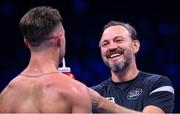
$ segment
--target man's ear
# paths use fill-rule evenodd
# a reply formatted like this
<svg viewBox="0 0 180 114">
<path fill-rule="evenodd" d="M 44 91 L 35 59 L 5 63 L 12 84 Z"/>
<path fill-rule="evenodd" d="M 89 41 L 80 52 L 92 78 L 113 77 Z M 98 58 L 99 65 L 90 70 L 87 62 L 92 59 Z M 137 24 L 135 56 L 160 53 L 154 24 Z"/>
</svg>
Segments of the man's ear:
<svg viewBox="0 0 180 114">
<path fill-rule="evenodd" d="M 140 44 L 139 40 L 134 40 L 132 46 L 133 52 L 136 53 L 138 52 L 140 48 Z"/>
<path fill-rule="evenodd" d="M 24 43 L 27 48 L 29 48 L 29 43 L 25 37 L 24 39 Z"/>
</svg>

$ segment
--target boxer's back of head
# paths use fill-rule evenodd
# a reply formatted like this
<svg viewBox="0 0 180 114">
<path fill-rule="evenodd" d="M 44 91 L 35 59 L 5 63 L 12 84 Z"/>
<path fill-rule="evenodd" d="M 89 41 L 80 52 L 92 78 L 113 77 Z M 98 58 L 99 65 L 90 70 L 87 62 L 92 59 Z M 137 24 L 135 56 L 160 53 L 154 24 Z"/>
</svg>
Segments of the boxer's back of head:
<svg viewBox="0 0 180 114">
<path fill-rule="evenodd" d="M 58 10 L 51 7 L 41 6 L 40 7 L 36 7 L 29 10 L 22 18 L 19 23 L 20 28 L 23 35 L 28 41 L 31 46 L 39 46 L 43 41 L 47 39 L 47 37 L 46 36 L 56 27 L 60 25 L 61 27 L 62 25 L 62 19 Z"/>
</svg>

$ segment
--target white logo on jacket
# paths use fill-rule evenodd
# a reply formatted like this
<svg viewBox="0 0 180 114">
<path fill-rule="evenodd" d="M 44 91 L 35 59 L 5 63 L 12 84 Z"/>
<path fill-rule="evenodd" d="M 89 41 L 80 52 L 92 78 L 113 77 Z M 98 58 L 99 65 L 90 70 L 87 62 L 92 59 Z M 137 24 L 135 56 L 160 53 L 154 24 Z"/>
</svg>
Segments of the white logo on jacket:
<svg viewBox="0 0 180 114">
<path fill-rule="evenodd" d="M 134 90 L 129 91 L 127 95 L 127 99 L 132 100 L 136 99 L 141 95 L 142 91 L 142 89 L 141 88 L 137 88 Z"/>
<path fill-rule="evenodd" d="M 113 97 L 106 97 L 106 99 L 112 101 L 114 104 L 115 102 L 115 98 Z"/>
</svg>

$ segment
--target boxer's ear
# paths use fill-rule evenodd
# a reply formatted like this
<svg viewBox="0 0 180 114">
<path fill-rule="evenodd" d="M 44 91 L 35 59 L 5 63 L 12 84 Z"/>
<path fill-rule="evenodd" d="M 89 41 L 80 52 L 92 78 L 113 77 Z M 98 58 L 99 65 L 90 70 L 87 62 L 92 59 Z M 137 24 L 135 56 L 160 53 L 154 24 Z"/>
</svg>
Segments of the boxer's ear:
<svg viewBox="0 0 180 114">
<path fill-rule="evenodd" d="M 61 45 L 61 39 L 59 38 L 57 38 L 56 41 L 57 46 L 60 47 Z"/>
<path fill-rule="evenodd" d="M 29 48 L 29 43 L 25 37 L 24 39 L 24 43 L 27 48 Z"/>
<path fill-rule="evenodd" d="M 54 35 L 56 39 L 56 43 L 58 47 L 61 47 L 62 38 L 60 37 L 62 37 L 62 33 L 61 32 L 54 34 Z"/>
</svg>

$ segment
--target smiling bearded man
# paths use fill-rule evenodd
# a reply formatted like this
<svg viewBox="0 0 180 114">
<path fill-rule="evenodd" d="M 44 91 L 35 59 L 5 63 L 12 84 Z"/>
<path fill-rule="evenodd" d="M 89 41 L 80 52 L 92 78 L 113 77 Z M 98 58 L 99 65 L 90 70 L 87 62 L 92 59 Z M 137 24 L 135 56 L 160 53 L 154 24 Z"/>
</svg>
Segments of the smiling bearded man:
<svg viewBox="0 0 180 114">
<path fill-rule="evenodd" d="M 99 45 L 101 51 L 101 55 L 104 62 L 110 69 L 111 73 L 111 77 L 98 85 L 92 88 L 98 92 L 96 92 L 90 89 L 91 99 L 96 110 L 93 112 L 99 112 L 122 113 L 142 113 L 140 112 L 149 113 L 169 113 L 173 111 L 174 103 L 174 90 L 171 81 L 165 76 L 145 72 L 138 70 L 136 63 L 136 53 L 139 51 L 140 45 L 136 31 L 130 24 L 120 22 L 112 21 L 105 25 Z"/>
</svg>

